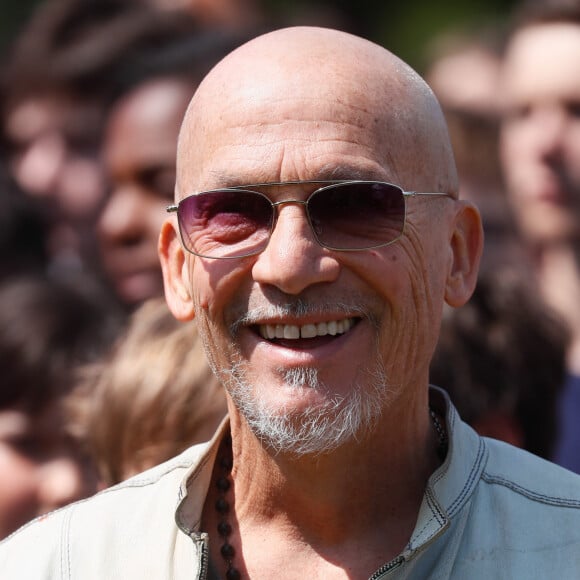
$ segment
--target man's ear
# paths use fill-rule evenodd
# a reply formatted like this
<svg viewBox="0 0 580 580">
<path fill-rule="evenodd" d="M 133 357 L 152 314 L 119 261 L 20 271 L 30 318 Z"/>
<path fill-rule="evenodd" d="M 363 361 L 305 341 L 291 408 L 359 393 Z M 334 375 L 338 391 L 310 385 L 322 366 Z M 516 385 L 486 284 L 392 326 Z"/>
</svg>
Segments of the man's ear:
<svg viewBox="0 0 580 580">
<path fill-rule="evenodd" d="M 465 201 L 459 201 L 458 209 L 455 216 L 454 227 L 450 241 L 452 256 L 452 262 L 445 286 L 445 300 L 451 307 L 459 307 L 466 303 L 473 293 L 477 280 L 481 256 L 483 248 L 483 231 L 480 213 L 474 205 Z"/>
<path fill-rule="evenodd" d="M 195 313 L 190 289 L 187 260 L 185 253 L 181 245 L 178 234 L 172 222 L 168 219 L 162 227 L 159 239 L 158 249 L 163 275 L 166 300 L 170 310 L 177 319 L 184 321 L 194 319 Z"/>
</svg>

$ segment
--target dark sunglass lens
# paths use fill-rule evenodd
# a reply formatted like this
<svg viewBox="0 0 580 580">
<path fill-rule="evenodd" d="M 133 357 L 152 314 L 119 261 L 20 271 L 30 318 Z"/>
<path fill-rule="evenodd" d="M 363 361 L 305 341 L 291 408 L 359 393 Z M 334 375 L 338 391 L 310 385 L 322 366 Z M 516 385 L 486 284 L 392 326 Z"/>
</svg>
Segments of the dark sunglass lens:
<svg viewBox="0 0 580 580">
<path fill-rule="evenodd" d="M 182 237 L 186 246 L 195 253 L 207 257 L 236 257 L 261 251 L 267 243 L 271 227 L 273 215 L 272 206 L 267 198 L 256 192 L 240 190 L 223 190 L 193 195 L 183 200 L 179 206 L 179 220 Z"/>
<path fill-rule="evenodd" d="M 338 249 L 360 249 L 376 247 L 390 242 L 399 237 L 403 230 L 405 215 L 405 202 L 402 190 L 390 184 L 369 182 L 365 183 L 343 184 L 324 189 L 312 196 L 309 202 L 309 208 L 312 225 L 320 242 L 326 246 Z"/>
</svg>

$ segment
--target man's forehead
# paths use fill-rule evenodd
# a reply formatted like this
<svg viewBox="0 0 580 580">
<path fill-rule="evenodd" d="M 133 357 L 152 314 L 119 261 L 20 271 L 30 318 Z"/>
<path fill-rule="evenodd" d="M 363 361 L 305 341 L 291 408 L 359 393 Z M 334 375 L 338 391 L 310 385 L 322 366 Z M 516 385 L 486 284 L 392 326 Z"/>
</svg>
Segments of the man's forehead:
<svg viewBox="0 0 580 580">
<path fill-rule="evenodd" d="M 388 171 L 402 155 L 395 152 L 389 154 L 382 135 L 371 120 L 359 127 L 338 121 L 322 122 L 316 119 L 303 120 L 295 117 L 277 123 L 278 114 L 272 113 L 273 119 L 241 130 L 236 127 L 218 125 L 210 126 L 205 134 L 191 140 L 200 147 L 184 154 L 184 159 L 178 164 L 180 185 L 185 193 L 196 190 L 256 183 L 286 181 L 353 179 L 386 179 L 395 173 Z"/>
<path fill-rule="evenodd" d="M 342 115 L 345 122 L 356 122 L 357 110 L 364 111 L 374 108 L 376 115 L 381 93 L 389 93 L 384 97 L 395 106 L 400 106 L 402 89 L 398 74 L 385 64 L 378 66 L 376 55 L 362 55 L 357 59 L 353 53 L 342 54 L 338 49 L 335 54 L 323 53 L 316 58 L 312 53 L 306 53 L 300 58 L 297 50 L 292 51 L 292 58 L 279 50 L 266 55 L 258 55 L 241 53 L 227 60 L 203 81 L 192 102 L 192 111 L 203 119 L 212 114 L 222 119 L 229 114 L 234 114 L 241 124 L 255 121 L 262 122 L 259 116 L 266 118 L 275 110 L 291 115 L 324 117 L 325 111 L 321 106 L 335 105 L 332 113 Z M 342 103 L 344 112 L 339 111 Z"/>
</svg>

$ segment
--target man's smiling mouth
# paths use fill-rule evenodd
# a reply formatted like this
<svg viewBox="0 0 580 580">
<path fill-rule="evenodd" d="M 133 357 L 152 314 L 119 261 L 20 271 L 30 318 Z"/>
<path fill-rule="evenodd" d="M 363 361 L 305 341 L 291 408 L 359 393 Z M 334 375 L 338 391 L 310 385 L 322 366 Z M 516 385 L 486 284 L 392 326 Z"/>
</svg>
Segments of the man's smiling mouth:
<svg viewBox="0 0 580 580">
<path fill-rule="evenodd" d="M 261 337 L 267 340 L 279 339 L 292 340 L 321 337 L 326 336 L 335 336 L 344 334 L 354 326 L 358 319 L 354 318 L 346 318 L 342 319 L 315 323 L 310 323 L 302 325 L 282 324 L 263 324 L 258 326 L 258 330 Z"/>
</svg>

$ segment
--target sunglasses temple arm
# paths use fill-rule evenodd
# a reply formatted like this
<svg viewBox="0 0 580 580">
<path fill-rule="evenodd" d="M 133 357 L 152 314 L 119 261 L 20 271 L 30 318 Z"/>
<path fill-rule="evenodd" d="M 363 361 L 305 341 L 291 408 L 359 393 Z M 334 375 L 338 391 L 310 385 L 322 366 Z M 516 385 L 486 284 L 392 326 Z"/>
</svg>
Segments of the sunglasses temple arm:
<svg viewBox="0 0 580 580">
<path fill-rule="evenodd" d="M 408 191 L 404 191 L 403 194 L 404 195 L 408 197 L 423 196 L 440 196 L 453 197 L 451 193 L 445 192 L 422 192 Z"/>
</svg>

